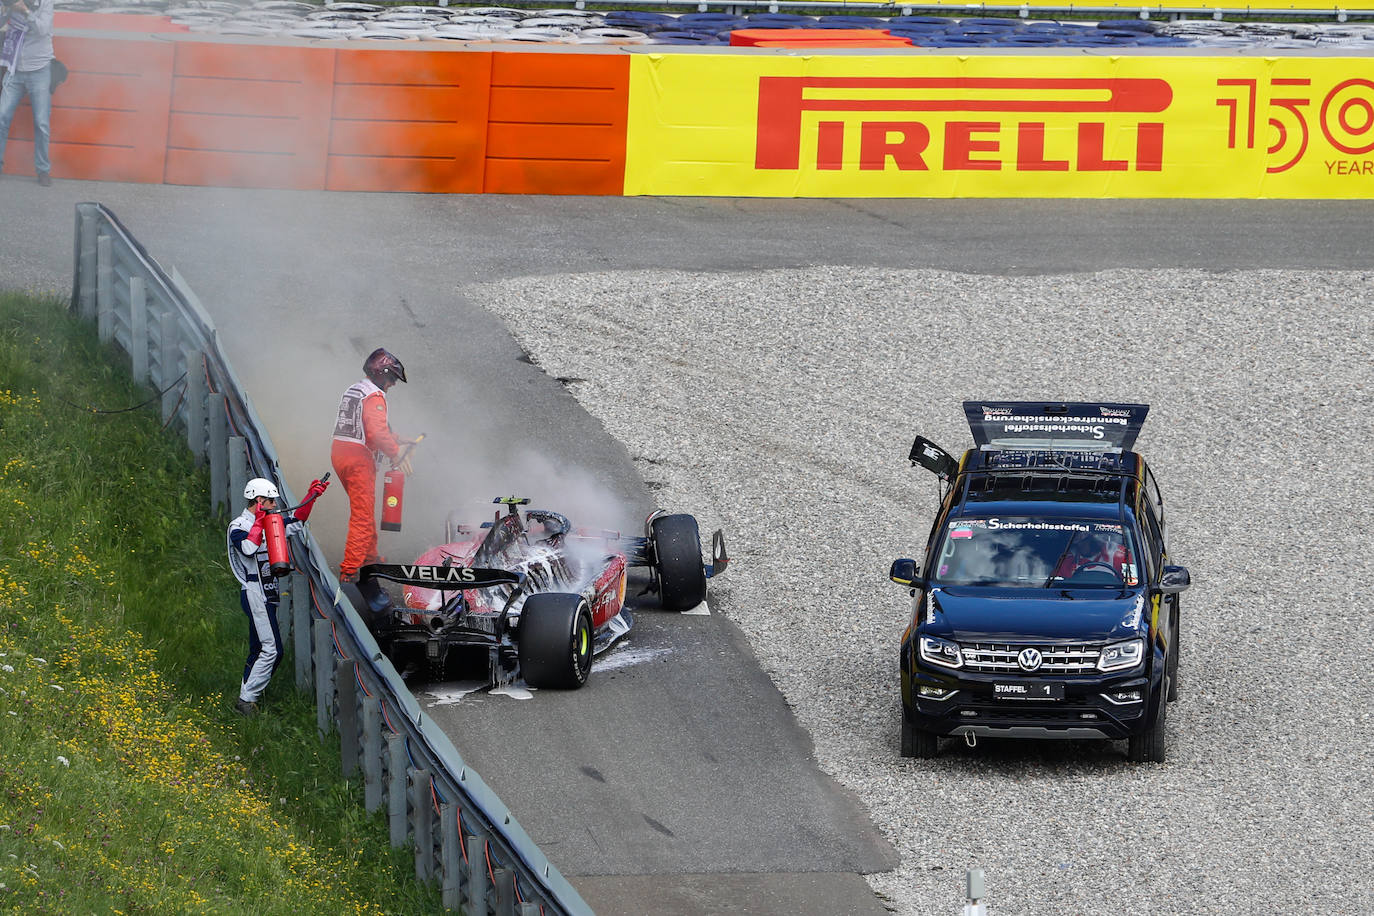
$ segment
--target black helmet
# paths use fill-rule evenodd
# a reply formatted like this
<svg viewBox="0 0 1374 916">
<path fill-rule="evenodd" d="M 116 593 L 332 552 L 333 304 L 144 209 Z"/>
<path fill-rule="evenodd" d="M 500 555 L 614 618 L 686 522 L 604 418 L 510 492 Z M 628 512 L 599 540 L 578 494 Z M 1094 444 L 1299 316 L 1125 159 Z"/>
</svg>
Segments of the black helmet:
<svg viewBox="0 0 1374 916">
<path fill-rule="evenodd" d="M 403 365 L 396 357 L 383 348 L 377 348 L 367 358 L 363 367 L 364 373 L 376 384 L 380 384 L 381 380 L 389 377 L 393 380 L 398 380 L 403 383 L 407 381 Z"/>
</svg>

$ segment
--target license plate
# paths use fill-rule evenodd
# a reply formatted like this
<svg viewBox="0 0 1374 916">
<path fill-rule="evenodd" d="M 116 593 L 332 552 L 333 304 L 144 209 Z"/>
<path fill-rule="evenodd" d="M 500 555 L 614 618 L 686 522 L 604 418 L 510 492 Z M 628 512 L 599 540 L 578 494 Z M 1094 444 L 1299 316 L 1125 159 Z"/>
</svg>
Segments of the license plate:
<svg viewBox="0 0 1374 916">
<path fill-rule="evenodd" d="M 994 697 L 998 699 L 1029 700 L 1064 700 L 1064 685 L 1057 683 L 1017 682 L 1015 683 L 994 683 L 993 688 Z"/>
</svg>

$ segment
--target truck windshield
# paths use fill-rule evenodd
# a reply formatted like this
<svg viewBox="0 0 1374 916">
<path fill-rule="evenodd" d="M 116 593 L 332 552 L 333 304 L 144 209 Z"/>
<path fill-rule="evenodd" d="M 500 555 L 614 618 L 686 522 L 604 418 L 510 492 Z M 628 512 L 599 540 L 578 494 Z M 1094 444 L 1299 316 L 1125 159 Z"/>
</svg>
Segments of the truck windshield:
<svg viewBox="0 0 1374 916">
<path fill-rule="evenodd" d="M 947 525 L 935 557 L 934 583 L 946 586 L 980 586 L 1038 588 L 1118 588 L 1137 585 L 1139 578 L 1132 541 L 1119 522 L 1063 518 L 1009 517 L 951 519 Z"/>
</svg>

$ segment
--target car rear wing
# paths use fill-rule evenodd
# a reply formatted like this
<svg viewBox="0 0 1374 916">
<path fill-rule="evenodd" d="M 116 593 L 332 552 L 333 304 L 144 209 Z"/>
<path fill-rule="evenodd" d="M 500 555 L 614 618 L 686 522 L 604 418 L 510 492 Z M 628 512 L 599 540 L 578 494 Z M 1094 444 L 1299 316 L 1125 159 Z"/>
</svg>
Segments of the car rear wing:
<svg viewBox="0 0 1374 916">
<path fill-rule="evenodd" d="M 396 564 L 369 564 L 359 570 L 359 578 L 384 578 L 402 585 L 418 586 L 438 590 L 462 590 L 491 588 L 504 585 L 519 585 L 522 577 L 518 573 L 502 569 L 447 565 L 435 566 Z"/>
<path fill-rule="evenodd" d="M 1130 451 L 1148 415 L 1149 405 L 1140 404 L 1076 402 L 1005 402 L 965 401 L 963 405 L 975 444 L 981 449 L 1062 450 L 1082 452 Z"/>
</svg>

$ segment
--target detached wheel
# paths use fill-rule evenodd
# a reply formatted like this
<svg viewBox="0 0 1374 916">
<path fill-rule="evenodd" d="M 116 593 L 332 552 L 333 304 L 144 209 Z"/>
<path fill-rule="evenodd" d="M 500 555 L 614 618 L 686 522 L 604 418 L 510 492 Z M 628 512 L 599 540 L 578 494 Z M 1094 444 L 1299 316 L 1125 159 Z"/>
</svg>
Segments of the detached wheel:
<svg viewBox="0 0 1374 916">
<path fill-rule="evenodd" d="M 655 567 L 659 582 L 661 602 L 664 609 L 679 612 L 689 610 L 701 604 L 706 598 L 706 580 L 697 520 L 690 513 L 661 516 L 652 522 L 651 529 L 656 560 Z"/>
<path fill-rule="evenodd" d="M 918 728 L 903 715 L 901 726 L 901 756 L 905 758 L 931 759 L 937 757 L 938 745 L 938 735 Z"/>
<path fill-rule="evenodd" d="M 578 689 L 587 681 L 591 669 L 593 640 L 591 616 L 586 603 L 577 595 L 553 593 L 530 595 L 522 608 L 518 634 L 518 658 L 525 682 L 532 688 Z"/>
<path fill-rule="evenodd" d="M 1139 735 L 1133 735 L 1128 738 L 1127 756 L 1129 761 L 1136 763 L 1150 762 L 1163 763 L 1166 757 L 1165 740 L 1166 726 L 1167 697 L 1172 682 L 1166 671 L 1165 682 L 1162 687 L 1155 717 L 1149 726 Z"/>
</svg>

